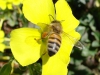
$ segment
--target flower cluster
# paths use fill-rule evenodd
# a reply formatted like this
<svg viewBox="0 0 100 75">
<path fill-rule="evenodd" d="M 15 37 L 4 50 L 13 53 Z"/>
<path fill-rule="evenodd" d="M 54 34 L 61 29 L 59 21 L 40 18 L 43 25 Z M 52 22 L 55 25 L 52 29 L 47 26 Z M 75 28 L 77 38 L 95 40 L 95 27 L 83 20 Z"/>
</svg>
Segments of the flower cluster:
<svg viewBox="0 0 100 75">
<path fill-rule="evenodd" d="M 13 9 L 12 8 L 13 3 L 14 5 L 18 5 L 24 0 L 0 0 L 0 8 L 4 9 L 3 10 L 7 8 L 9 9 Z"/>
<path fill-rule="evenodd" d="M 22 66 L 26 66 L 30 64 L 34 63 L 40 58 L 42 58 L 42 75 L 66 75 L 67 73 L 67 67 L 70 60 L 70 54 L 72 50 L 73 46 L 73 44 L 77 41 L 73 41 L 73 43 L 70 42 L 72 41 L 68 38 L 65 39 L 62 35 L 62 41 L 61 46 L 59 50 L 54 56 L 50 57 L 47 52 L 47 44 L 42 38 L 42 41 L 39 42 L 35 39 L 41 39 L 41 38 L 42 33 L 37 29 L 33 28 L 18 28 L 20 29 L 16 29 L 11 32 L 11 40 L 10 44 L 12 52 L 15 58 Z M 80 36 L 78 32 L 75 31 L 75 28 L 78 26 L 79 22 L 72 14 L 72 12 L 68 4 L 65 0 L 58 0 L 54 5 L 52 1 L 53 0 L 24 0 L 23 5 L 23 12 L 25 17 L 30 21 L 39 26 L 43 29 L 44 27 L 44 25 L 40 25 L 39 23 L 49 24 L 55 19 L 50 19 L 50 16 L 48 15 L 52 15 L 56 20 L 60 21 L 64 20 L 65 21 L 61 22 L 64 33 L 65 32 L 73 37 L 74 37 L 79 40 Z M 56 10 L 56 14 L 55 12 Z"/>
</svg>

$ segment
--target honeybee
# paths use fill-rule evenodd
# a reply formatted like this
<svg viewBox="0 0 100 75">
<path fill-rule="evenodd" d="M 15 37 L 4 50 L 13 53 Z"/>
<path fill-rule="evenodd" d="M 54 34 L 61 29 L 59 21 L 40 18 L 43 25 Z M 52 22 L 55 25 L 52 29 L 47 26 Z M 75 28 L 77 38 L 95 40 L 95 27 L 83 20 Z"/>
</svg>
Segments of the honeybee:
<svg viewBox="0 0 100 75">
<path fill-rule="evenodd" d="M 64 33 L 62 29 L 62 26 L 60 21 L 55 20 L 53 21 L 52 21 L 48 27 L 49 28 L 45 28 L 49 30 L 47 32 L 43 32 L 42 34 L 42 38 L 44 38 L 48 37 L 47 44 L 48 55 L 51 56 L 52 56 L 57 53 L 61 45 L 62 41 L 61 34 Z M 82 49 L 82 44 L 78 41 L 76 45 L 75 46 L 81 49 Z M 69 35 L 67 37 L 71 40 L 72 39 L 76 41 L 78 40 L 73 39 L 75 38 Z M 67 35 L 66 32 L 65 34 Z"/>
</svg>

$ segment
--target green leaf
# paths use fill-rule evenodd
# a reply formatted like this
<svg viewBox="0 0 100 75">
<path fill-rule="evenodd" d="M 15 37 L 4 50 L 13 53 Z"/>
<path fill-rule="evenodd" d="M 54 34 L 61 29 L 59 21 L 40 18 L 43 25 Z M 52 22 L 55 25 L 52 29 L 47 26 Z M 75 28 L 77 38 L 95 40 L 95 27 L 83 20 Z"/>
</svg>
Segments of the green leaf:
<svg viewBox="0 0 100 75">
<path fill-rule="evenodd" d="M 84 33 L 86 29 L 86 27 L 84 26 L 79 26 L 78 25 L 77 30 L 81 35 L 84 34 Z"/>
<path fill-rule="evenodd" d="M 88 40 L 88 36 L 89 36 L 87 32 L 86 31 L 82 37 L 81 35 L 81 41 L 88 42 L 90 42 L 89 38 Z"/>
<path fill-rule="evenodd" d="M 86 4 L 86 1 L 84 0 L 79 0 L 81 3 Z"/>
<path fill-rule="evenodd" d="M 95 38 L 99 43 L 100 37 L 100 33 L 97 31 L 91 33 Z"/>
<path fill-rule="evenodd" d="M 100 45 L 100 43 L 99 42 L 95 40 L 95 41 L 92 42 L 92 47 L 99 47 Z"/>
<path fill-rule="evenodd" d="M 11 62 L 12 64 L 12 60 L 11 59 L 8 63 L 3 66 L 0 70 L 0 75 L 10 75 L 12 69 Z"/>
<path fill-rule="evenodd" d="M 95 21 L 93 20 L 91 20 L 89 24 L 90 27 L 92 31 L 96 31 L 96 27 L 94 25 Z"/>
<path fill-rule="evenodd" d="M 82 54 L 81 55 L 85 57 L 87 57 L 89 55 L 89 51 L 86 47 L 82 52 Z"/>
<path fill-rule="evenodd" d="M 9 18 L 8 19 L 8 23 L 10 26 L 14 26 L 15 25 L 15 21 L 13 19 Z"/>
<path fill-rule="evenodd" d="M 68 73 L 68 75 L 74 75 L 74 72 L 69 70 Z"/>
</svg>

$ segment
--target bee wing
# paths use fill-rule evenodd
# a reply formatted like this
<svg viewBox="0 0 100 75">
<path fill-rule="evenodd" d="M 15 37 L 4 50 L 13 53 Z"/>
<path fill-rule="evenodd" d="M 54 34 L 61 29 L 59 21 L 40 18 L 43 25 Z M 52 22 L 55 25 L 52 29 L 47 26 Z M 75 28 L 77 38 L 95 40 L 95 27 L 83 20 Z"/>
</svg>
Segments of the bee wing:
<svg viewBox="0 0 100 75">
<path fill-rule="evenodd" d="M 65 39 L 69 39 L 70 40 L 70 44 L 74 44 L 73 45 L 81 50 L 83 49 L 83 46 L 81 42 L 79 41 L 78 40 L 78 39 L 71 35 L 67 33 L 63 32 L 62 32 L 61 36 Z M 66 40 L 66 42 L 67 42 L 67 41 Z"/>
<path fill-rule="evenodd" d="M 10 46 L 13 54 L 15 58 L 21 65 L 25 66 L 31 64 L 35 62 L 39 59 L 41 55 L 40 54 L 40 48 L 41 44 L 37 43 L 38 42 L 34 39 L 39 39 L 41 36 L 37 29 L 29 28 L 18 28 L 20 29 L 16 29 L 11 32 Z"/>
<path fill-rule="evenodd" d="M 79 41 L 77 41 L 74 46 L 80 49 L 81 51 L 83 48 L 83 44 Z"/>
</svg>

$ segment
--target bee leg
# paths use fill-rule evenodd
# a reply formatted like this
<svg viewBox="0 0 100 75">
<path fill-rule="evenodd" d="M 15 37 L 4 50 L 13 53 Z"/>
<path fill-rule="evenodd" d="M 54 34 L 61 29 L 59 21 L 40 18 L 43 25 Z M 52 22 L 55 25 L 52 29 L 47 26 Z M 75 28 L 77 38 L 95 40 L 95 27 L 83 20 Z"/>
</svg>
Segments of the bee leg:
<svg viewBox="0 0 100 75">
<path fill-rule="evenodd" d="M 41 43 L 41 39 L 38 39 L 34 38 L 34 40 L 35 40 L 39 43 Z"/>
</svg>

